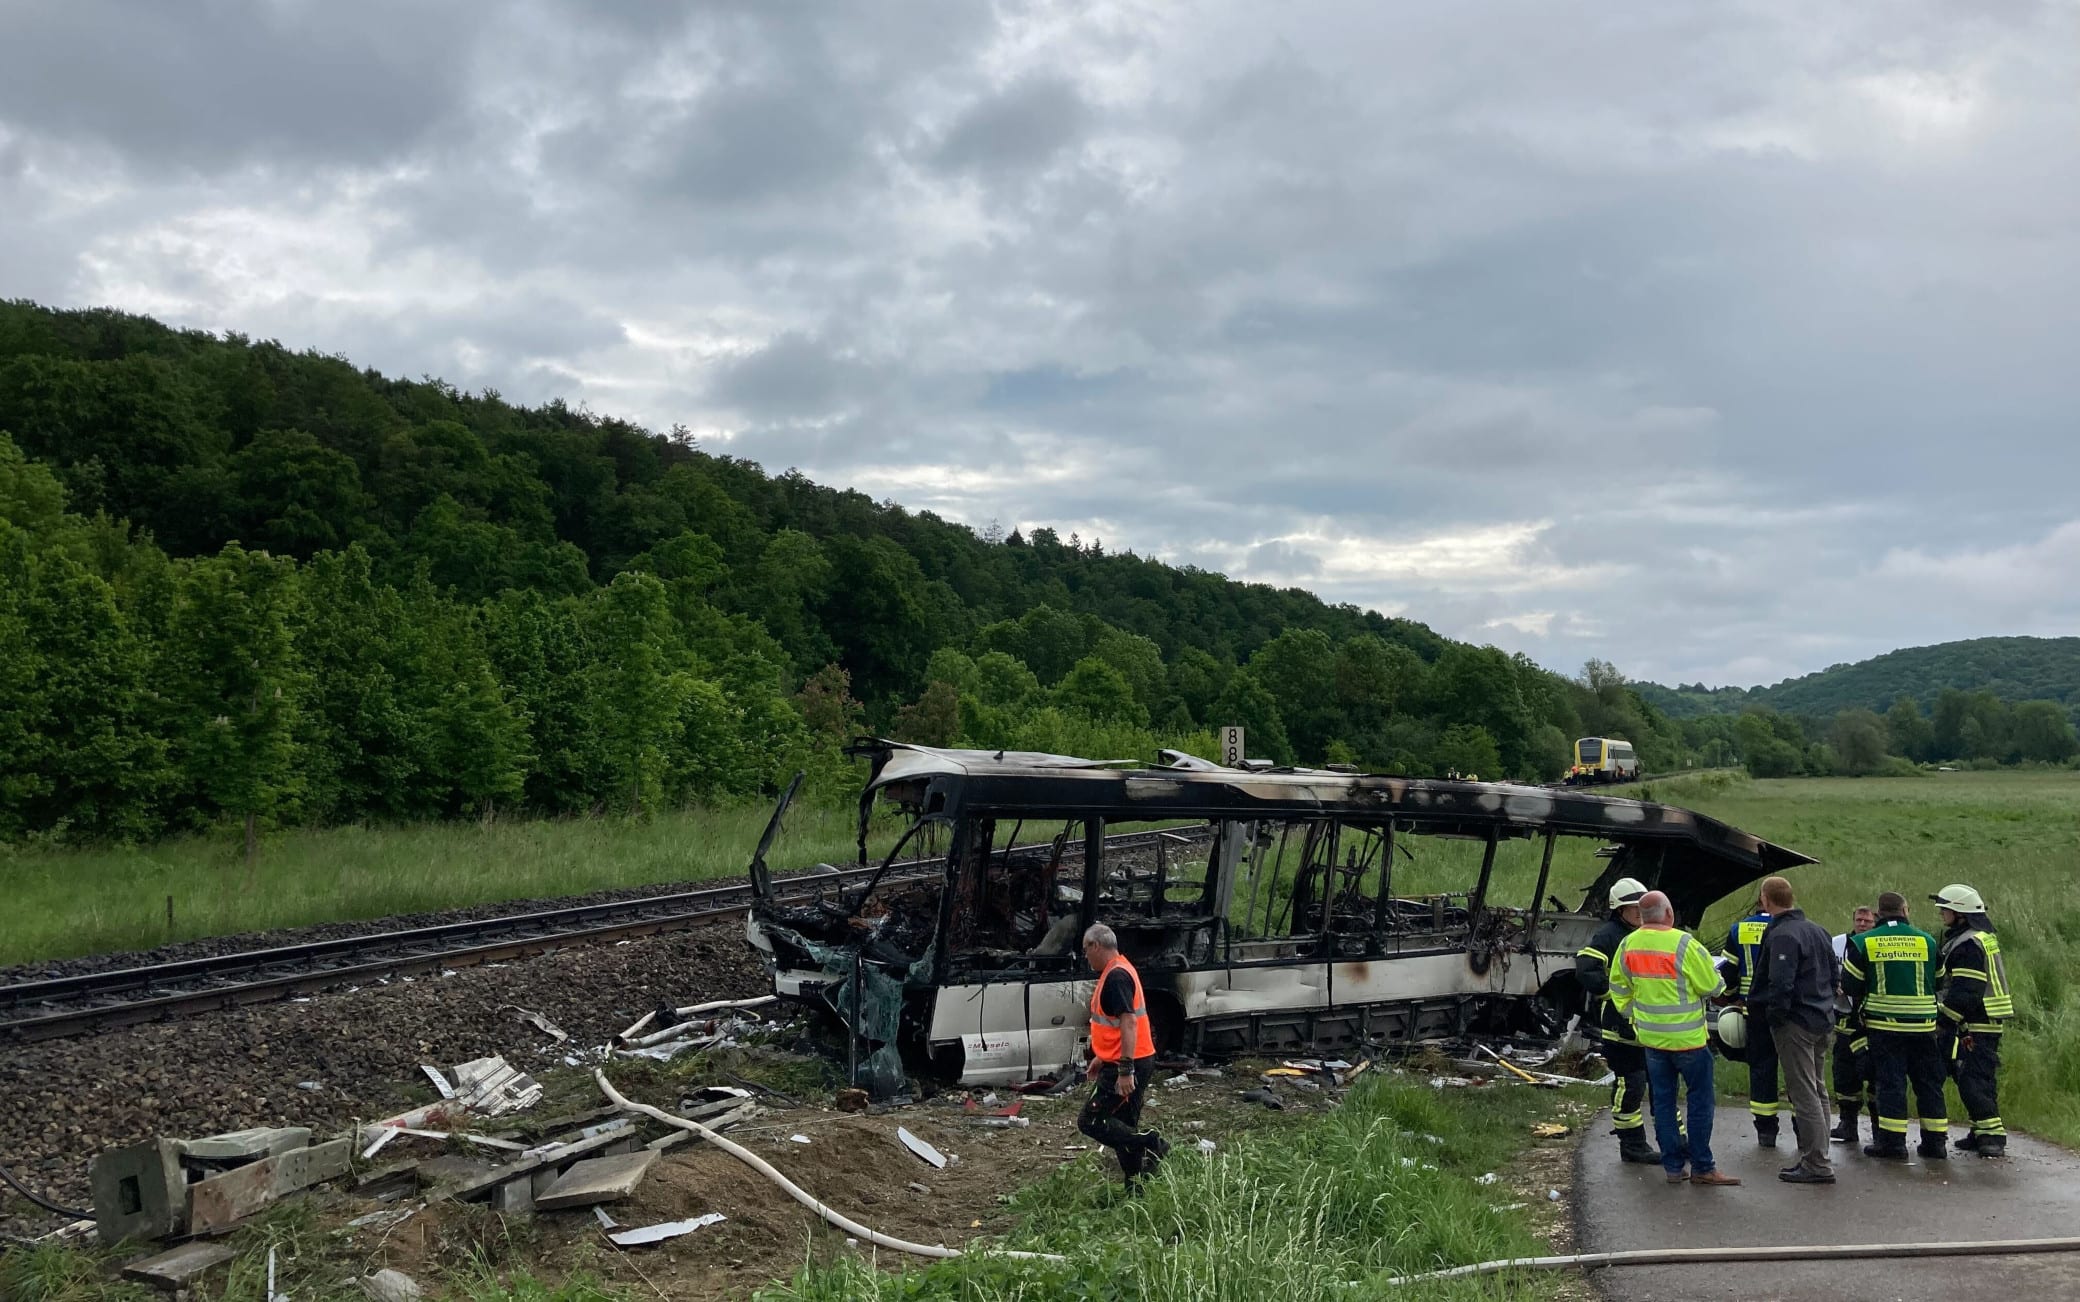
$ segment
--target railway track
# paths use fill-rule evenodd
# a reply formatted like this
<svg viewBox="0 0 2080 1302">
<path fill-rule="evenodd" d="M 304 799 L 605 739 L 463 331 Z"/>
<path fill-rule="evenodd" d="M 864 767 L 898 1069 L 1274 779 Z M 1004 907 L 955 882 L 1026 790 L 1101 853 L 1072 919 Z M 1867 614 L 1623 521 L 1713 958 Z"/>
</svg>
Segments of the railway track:
<svg viewBox="0 0 2080 1302">
<path fill-rule="evenodd" d="M 342 986 L 364 984 L 537 955 L 568 946 L 634 938 L 681 930 L 745 910 L 753 899 L 748 883 L 641 898 L 540 911 L 0 986 L 0 1042 L 27 1043 L 295 997 Z M 871 866 L 777 879 L 773 885 L 781 898 L 799 899 L 866 881 L 879 869 Z M 941 860 L 929 857 L 892 865 L 889 882 L 936 875 Z M 1143 831 L 1106 837 L 1107 849 L 1129 850 L 1153 843 L 1160 831 Z M 1204 834 L 1200 829 L 1170 829 L 1170 835 Z"/>
</svg>

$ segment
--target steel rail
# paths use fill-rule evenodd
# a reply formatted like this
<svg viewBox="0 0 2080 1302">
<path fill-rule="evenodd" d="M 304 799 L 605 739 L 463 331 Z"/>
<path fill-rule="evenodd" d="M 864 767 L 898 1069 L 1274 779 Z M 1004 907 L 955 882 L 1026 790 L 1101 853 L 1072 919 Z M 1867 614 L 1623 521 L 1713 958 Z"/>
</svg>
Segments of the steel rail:
<svg viewBox="0 0 2080 1302">
<path fill-rule="evenodd" d="M 0 986 L 0 1042 L 26 1043 L 68 1037 L 93 1029 L 135 1025 L 182 1013 L 199 1013 L 279 1000 L 353 983 L 402 978 L 538 955 L 569 946 L 683 930 L 748 908 L 753 898 L 748 883 L 327 940 Z M 790 876 L 773 882 L 779 898 L 800 899 L 869 879 L 877 866 Z M 936 877 L 943 858 L 930 856 L 892 865 L 887 883 Z M 1108 848 L 1131 849 L 1166 832 L 1204 835 L 1204 829 L 1160 829 L 1107 836 Z M 1012 847 L 1010 853 L 1047 849 L 1051 841 Z"/>
</svg>

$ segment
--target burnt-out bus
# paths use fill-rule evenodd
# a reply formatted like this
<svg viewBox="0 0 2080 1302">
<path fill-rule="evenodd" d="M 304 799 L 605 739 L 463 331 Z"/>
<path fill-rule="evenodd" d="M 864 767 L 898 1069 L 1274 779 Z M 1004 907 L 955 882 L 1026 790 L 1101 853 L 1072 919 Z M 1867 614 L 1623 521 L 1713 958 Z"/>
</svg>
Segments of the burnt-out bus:
<svg viewBox="0 0 2080 1302">
<path fill-rule="evenodd" d="M 897 810 L 904 831 L 868 880 L 809 902 L 778 898 L 760 854 L 753 862 L 748 938 L 770 968 L 776 994 L 829 1012 L 848 1030 L 852 1079 L 887 1094 L 915 1070 L 971 1084 L 1010 1084 L 1060 1072 L 1084 1058 L 1092 982 L 1079 939 L 1090 922 L 1107 922 L 1141 973 L 1159 1050 L 1212 1059 L 1243 1054 L 1352 1054 L 1474 1032 L 1554 1034 L 1579 1005 L 1572 960 L 1597 927 L 1609 883 L 1628 875 L 1668 893 L 1684 926 L 1697 925 L 1708 905 L 1756 878 L 1814 861 L 1687 809 L 1563 789 L 1285 768 L 1228 768 L 1170 751 L 1157 766 L 1032 753 L 950 750 L 877 740 L 854 749 L 872 762 L 860 810 L 860 863 L 877 810 Z M 1578 864 L 1573 904 L 1557 897 L 1556 854 Z M 1517 902 L 1502 903 L 1497 855 L 1508 853 Z"/>
</svg>

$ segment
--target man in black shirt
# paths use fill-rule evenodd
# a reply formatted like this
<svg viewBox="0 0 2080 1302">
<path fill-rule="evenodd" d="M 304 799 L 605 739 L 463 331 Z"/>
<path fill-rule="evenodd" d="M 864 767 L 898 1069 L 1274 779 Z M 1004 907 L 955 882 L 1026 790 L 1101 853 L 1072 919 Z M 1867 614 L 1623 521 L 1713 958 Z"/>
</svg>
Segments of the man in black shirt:
<svg viewBox="0 0 2080 1302">
<path fill-rule="evenodd" d="M 1758 950 L 1754 984 L 1749 999 L 1751 1014 L 1766 1017 L 1779 1052 L 1800 1150 L 1799 1162 L 1779 1174 L 1788 1183 L 1823 1184 L 1836 1182 L 1829 1149 L 1828 1110 L 1825 1093 L 1826 1059 L 1833 1024 L 1836 987 L 1832 937 L 1795 907 L 1792 885 L 1785 878 L 1774 876 L 1764 879 L 1760 891 L 1762 909 L 1771 916 Z"/>
</svg>

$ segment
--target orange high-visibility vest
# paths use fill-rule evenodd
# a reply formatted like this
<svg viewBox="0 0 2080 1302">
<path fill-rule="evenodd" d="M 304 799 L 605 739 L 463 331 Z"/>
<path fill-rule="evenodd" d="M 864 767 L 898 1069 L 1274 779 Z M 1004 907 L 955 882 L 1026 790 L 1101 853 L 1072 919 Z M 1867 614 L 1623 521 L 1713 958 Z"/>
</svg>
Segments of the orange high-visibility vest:
<svg viewBox="0 0 2080 1302">
<path fill-rule="evenodd" d="M 1133 991 L 1132 1011 L 1136 1018 L 1136 1043 L 1132 1057 L 1136 1059 L 1152 1057 L 1155 1052 L 1145 999 L 1138 971 L 1122 956 L 1115 956 L 1100 973 L 1090 999 L 1090 1041 L 1093 1054 L 1098 1060 L 1118 1063 L 1122 1058 L 1121 1020 L 1103 1013 L 1101 998 L 1106 979 L 1115 967 L 1124 968 L 1132 981 Z"/>
</svg>

